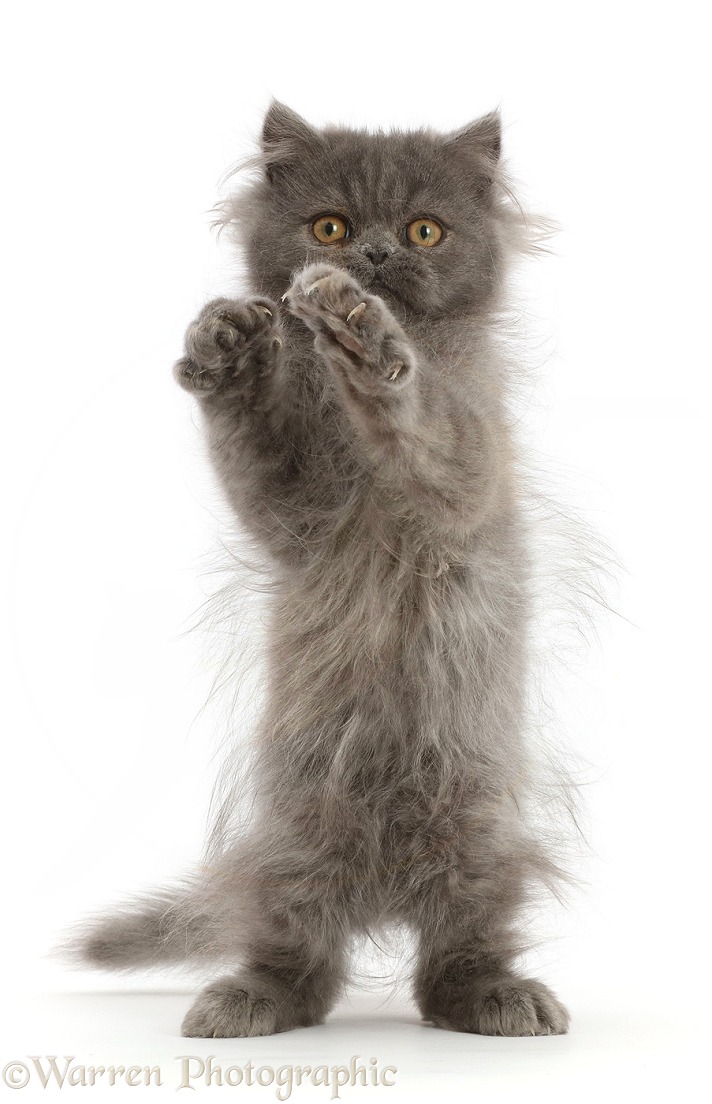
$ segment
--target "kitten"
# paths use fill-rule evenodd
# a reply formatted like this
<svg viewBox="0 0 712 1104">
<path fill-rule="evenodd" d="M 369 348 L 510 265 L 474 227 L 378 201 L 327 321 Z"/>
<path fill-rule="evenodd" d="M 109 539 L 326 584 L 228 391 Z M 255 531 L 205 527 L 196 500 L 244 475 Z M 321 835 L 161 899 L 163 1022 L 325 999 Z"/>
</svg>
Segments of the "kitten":
<svg viewBox="0 0 712 1104">
<path fill-rule="evenodd" d="M 229 503 L 268 560 L 273 583 L 268 646 L 268 698 L 257 739 L 257 804 L 253 828 L 225 845 L 186 888 L 101 919 L 80 942 L 84 962 L 113 969 L 192 960 L 228 962 L 233 971 L 204 989 L 182 1023 L 187 1037 L 257 1036 L 322 1022 L 346 985 L 350 938 L 389 922 L 408 926 L 416 936 L 415 998 L 424 1019 L 449 1030 L 514 1036 L 564 1033 L 569 1014 L 545 984 L 518 974 L 514 964 L 524 944 L 520 914 L 530 889 L 558 873 L 524 814 L 531 785 L 522 724 L 528 674 L 528 549 L 508 411 L 508 369 L 496 334 L 507 266 L 526 245 L 526 225 L 509 195 L 500 164 L 500 119 L 493 113 L 452 134 L 316 130 L 276 101 L 265 117 L 258 177 L 228 204 L 225 221 L 236 222 L 249 265 L 250 297 L 209 302 L 189 328 L 176 379 L 199 403 L 213 463 Z"/>
</svg>

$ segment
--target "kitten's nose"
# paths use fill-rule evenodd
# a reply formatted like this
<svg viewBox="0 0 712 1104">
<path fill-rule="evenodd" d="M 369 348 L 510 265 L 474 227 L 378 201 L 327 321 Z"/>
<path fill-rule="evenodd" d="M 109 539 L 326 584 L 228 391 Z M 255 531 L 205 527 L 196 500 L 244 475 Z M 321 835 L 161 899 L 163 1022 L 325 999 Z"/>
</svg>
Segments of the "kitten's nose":
<svg viewBox="0 0 712 1104">
<path fill-rule="evenodd" d="M 378 266 L 389 256 L 392 251 L 390 249 L 382 247 L 373 247 L 369 245 L 363 247 L 363 251 L 369 258 L 372 262 L 374 266 Z"/>
</svg>

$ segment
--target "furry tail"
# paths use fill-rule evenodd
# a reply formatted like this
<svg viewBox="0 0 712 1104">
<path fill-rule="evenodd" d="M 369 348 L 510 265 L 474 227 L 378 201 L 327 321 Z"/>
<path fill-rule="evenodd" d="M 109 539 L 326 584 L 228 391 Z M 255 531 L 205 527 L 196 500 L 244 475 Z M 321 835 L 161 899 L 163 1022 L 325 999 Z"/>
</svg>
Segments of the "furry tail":
<svg viewBox="0 0 712 1104">
<path fill-rule="evenodd" d="M 74 964 L 107 970 L 124 971 L 210 961 L 220 956 L 217 945 L 214 917 L 205 911 L 201 895 L 197 888 L 159 891 L 152 895 L 136 899 L 113 911 L 86 921 L 71 933 L 58 949 L 60 955 Z"/>
</svg>

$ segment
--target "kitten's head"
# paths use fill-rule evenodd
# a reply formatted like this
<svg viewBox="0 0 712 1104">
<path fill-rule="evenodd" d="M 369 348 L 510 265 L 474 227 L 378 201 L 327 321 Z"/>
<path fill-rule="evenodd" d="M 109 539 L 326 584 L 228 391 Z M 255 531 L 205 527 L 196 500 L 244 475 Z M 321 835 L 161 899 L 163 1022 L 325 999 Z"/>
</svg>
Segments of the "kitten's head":
<svg viewBox="0 0 712 1104">
<path fill-rule="evenodd" d="M 514 239 L 514 209 L 507 199 L 500 169 L 501 124 L 498 114 L 489 114 L 458 131 L 443 135 L 428 131 L 377 133 L 332 127 L 318 131 L 285 106 L 274 101 L 264 120 L 257 179 L 223 205 L 223 222 L 234 222 L 246 251 L 255 288 L 275 298 L 287 290 L 293 274 L 307 264 L 320 261 L 346 268 L 363 286 L 411 313 L 434 317 L 450 313 L 475 314 L 493 305 Z"/>
</svg>

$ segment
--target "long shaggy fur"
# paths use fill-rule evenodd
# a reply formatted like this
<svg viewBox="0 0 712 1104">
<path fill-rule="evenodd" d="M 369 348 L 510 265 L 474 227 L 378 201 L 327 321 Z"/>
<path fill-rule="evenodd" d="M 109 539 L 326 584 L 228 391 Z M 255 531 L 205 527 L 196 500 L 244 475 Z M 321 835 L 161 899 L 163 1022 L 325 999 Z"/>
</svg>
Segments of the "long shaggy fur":
<svg viewBox="0 0 712 1104">
<path fill-rule="evenodd" d="M 189 329 L 176 377 L 199 401 L 211 458 L 229 503 L 263 562 L 268 620 L 265 704 L 250 756 L 250 814 L 243 817 L 245 773 L 228 768 L 205 861 L 184 886 L 98 920 L 78 941 L 83 962 L 118 969 L 191 961 L 228 963 L 236 971 L 207 987 L 185 1019 L 186 1035 L 257 1035 L 322 1021 L 346 983 L 351 940 L 395 923 L 416 937 L 415 996 L 424 1017 L 446 1028 L 495 1034 L 542 1034 L 567 1030 L 567 1012 L 543 984 L 517 975 L 514 962 L 524 945 L 521 911 L 539 885 L 555 886 L 561 873 L 539 815 L 542 796 L 537 750 L 525 737 L 531 670 L 531 568 L 527 492 L 512 428 L 511 385 L 516 374 L 502 329 L 508 273 L 515 259 L 542 246 L 548 228 L 522 215 L 501 169 L 499 117 L 492 114 L 453 134 L 316 130 L 282 105 L 272 104 L 248 182 L 220 208 L 220 222 L 236 234 L 250 267 L 249 297 L 211 302 Z M 419 215 L 443 220 L 443 242 L 428 249 L 408 244 L 403 227 Z M 322 213 L 348 218 L 352 235 L 337 244 L 320 245 L 310 227 Z"/>
</svg>

